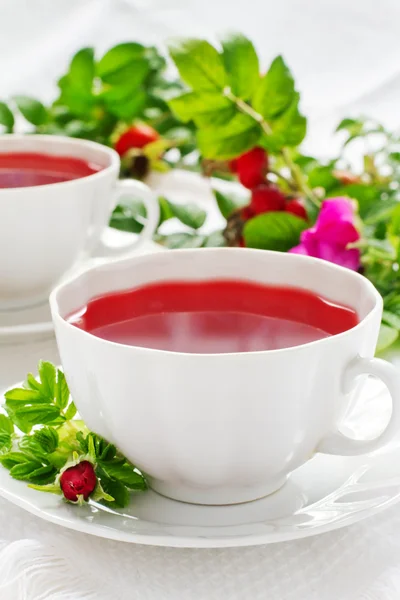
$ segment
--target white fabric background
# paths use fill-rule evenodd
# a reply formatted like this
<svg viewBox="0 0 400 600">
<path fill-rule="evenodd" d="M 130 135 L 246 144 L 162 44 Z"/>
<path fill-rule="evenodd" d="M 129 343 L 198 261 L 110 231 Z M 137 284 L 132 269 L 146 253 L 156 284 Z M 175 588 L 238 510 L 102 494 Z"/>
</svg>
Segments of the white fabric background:
<svg viewBox="0 0 400 600">
<path fill-rule="evenodd" d="M 333 151 L 332 140 L 329 135 L 340 117 L 349 113 L 371 115 L 394 127 L 400 124 L 399 100 L 400 96 L 400 1 L 394 0 L 218 0 L 0 0 L 0 97 L 6 97 L 14 93 L 33 93 L 45 99 L 54 97 L 54 81 L 67 64 L 71 54 L 82 45 L 93 45 L 101 52 L 116 42 L 135 39 L 154 44 L 161 44 L 170 37 L 182 35 L 206 36 L 212 39 L 220 32 L 233 29 L 242 31 L 253 39 L 266 65 L 278 52 L 283 54 L 294 72 L 303 100 L 303 108 L 310 117 L 310 135 L 307 148 L 327 155 Z"/>
<path fill-rule="evenodd" d="M 330 135 L 334 125 L 344 114 L 368 114 L 394 127 L 400 125 L 400 1 L 394 0 L 235 0 L 0 0 L 0 98 L 6 99 L 14 93 L 26 93 L 50 100 L 55 93 L 54 81 L 65 67 L 71 54 L 82 45 L 94 45 L 100 52 L 119 41 L 135 39 L 157 44 L 174 35 L 215 36 L 217 32 L 229 29 L 241 30 L 254 40 L 265 64 L 277 53 L 282 53 L 290 64 L 302 92 L 303 108 L 310 117 L 310 134 L 306 146 L 307 150 L 325 155 L 333 154 L 336 144 Z M 400 508 L 396 507 L 384 514 L 344 530 L 314 538 L 270 547 L 203 551 L 151 548 L 121 544 L 73 533 L 43 522 L 4 501 L 0 501 L 0 600 L 165 600 L 340 600 L 398 600 L 400 589 Z M 0 347 L 0 388 L 17 381 L 42 358 L 57 360 L 54 341 L 33 345 Z"/>
</svg>

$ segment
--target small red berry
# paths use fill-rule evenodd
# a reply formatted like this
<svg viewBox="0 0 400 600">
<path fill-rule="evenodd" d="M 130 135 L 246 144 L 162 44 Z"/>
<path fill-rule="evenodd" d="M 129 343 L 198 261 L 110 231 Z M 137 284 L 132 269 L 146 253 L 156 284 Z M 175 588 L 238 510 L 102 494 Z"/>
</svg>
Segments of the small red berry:
<svg viewBox="0 0 400 600">
<path fill-rule="evenodd" d="M 254 217 L 255 215 L 255 213 L 251 205 L 246 205 L 248 206 L 244 206 L 240 211 L 240 216 L 243 221 L 246 221 Z"/>
<path fill-rule="evenodd" d="M 285 210 L 285 197 L 278 188 L 265 184 L 261 184 L 252 190 L 252 194 L 251 207 L 256 215 L 272 211 L 280 211 Z"/>
<path fill-rule="evenodd" d="M 236 171 L 238 174 L 239 179 L 242 184 L 249 189 L 252 189 L 265 181 L 265 176 L 268 170 L 268 156 L 264 149 L 256 147 L 251 150 L 238 157 L 236 160 Z"/>
<path fill-rule="evenodd" d="M 151 127 L 145 124 L 138 124 L 131 127 L 124 132 L 115 143 L 115 149 L 121 157 L 131 148 L 142 148 L 148 144 L 154 142 L 160 138 L 158 132 Z"/>
<path fill-rule="evenodd" d="M 229 168 L 232 173 L 237 173 L 237 160 L 236 158 L 231 160 L 228 163 Z"/>
<path fill-rule="evenodd" d="M 71 502 L 78 502 L 78 496 L 83 496 L 85 500 L 87 500 L 96 487 L 97 480 L 93 465 L 88 461 L 83 461 L 65 470 L 60 477 L 60 484 L 64 497 Z"/>
<path fill-rule="evenodd" d="M 308 216 L 304 206 L 301 200 L 299 199 L 293 199 L 288 202 L 285 209 L 286 211 L 299 217 L 305 220 L 308 220 Z"/>
<path fill-rule="evenodd" d="M 243 237 L 241 237 L 239 241 L 239 247 L 243 247 L 242 248 L 246 247 L 245 242 Z"/>
</svg>

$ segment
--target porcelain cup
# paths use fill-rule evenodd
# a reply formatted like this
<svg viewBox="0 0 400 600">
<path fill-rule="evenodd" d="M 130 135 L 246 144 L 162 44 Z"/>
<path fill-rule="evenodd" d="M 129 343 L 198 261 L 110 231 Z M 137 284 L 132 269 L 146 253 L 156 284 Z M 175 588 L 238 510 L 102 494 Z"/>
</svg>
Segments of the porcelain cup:
<svg viewBox="0 0 400 600">
<path fill-rule="evenodd" d="M 382 299 L 371 283 L 360 274 L 324 261 L 303 256 L 258 250 L 221 248 L 215 249 L 181 250 L 135 257 L 92 268 L 53 291 L 50 301 L 61 360 L 72 395 L 87 426 L 114 444 L 148 476 L 151 487 L 162 495 L 186 502 L 204 504 L 231 504 L 254 500 L 272 493 L 282 486 L 291 472 L 320 452 L 339 455 L 356 455 L 371 452 L 386 444 L 400 428 L 400 378 L 397 369 L 389 363 L 374 357 L 382 312 Z M 248 280 L 262 284 L 300 287 L 357 310 L 360 323 L 345 332 L 295 347 L 267 351 L 215 354 L 195 354 L 148 349 L 106 341 L 69 323 L 66 317 L 100 295 L 160 281 L 210 280 L 223 278 Z M 359 380 L 369 374 L 380 378 L 390 390 L 393 408 L 390 421 L 380 436 L 372 440 L 355 440 L 339 431 Z"/>
<path fill-rule="evenodd" d="M 132 180 L 119 181 L 120 158 L 114 150 L 94 142 L 58 136 L 34 135 L 1 135 L 0 140 L 0 153 L 27 152 L 72 157 L 95 163 L 102 167 L 100 171 L 88 176 L 64 182 L 28 187 L 0 189 L 0 310 L 25 308 L 45 301 L 51 290 L 65 274 L 78 264 L 94 256 L 102 256 L 125 252 L 128 248 L 108 248 L 102 238 L 111 213 L 120 196 L 133 196 L 143 201 L 147 208 L 148 219 L 139 239 L 131 244 L 138 246 L 150 239 L 158 223 L 159 213 L 158 202 L 147 186 Z"/>
</svg>

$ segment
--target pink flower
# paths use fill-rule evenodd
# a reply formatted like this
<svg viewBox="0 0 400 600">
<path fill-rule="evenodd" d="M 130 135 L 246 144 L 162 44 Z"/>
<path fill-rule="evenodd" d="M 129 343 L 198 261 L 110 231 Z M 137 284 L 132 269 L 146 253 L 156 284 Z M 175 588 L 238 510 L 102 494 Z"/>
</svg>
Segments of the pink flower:
<svg viewBox="0 0 400 600">
<path fill-rule="evenodd" d="M 355 248 L 347 249 L 348 245 L 359 240 L 360 235 L 354 224 L 355 214 L 352 201 L 347 198 L 338 197 L 323 201 L 315 226 L 302 232 L 300 244 L 288 251 L 290 252 L 320 258 L 357 271 L 360 264 L 360 251 Z"/>
</svg>

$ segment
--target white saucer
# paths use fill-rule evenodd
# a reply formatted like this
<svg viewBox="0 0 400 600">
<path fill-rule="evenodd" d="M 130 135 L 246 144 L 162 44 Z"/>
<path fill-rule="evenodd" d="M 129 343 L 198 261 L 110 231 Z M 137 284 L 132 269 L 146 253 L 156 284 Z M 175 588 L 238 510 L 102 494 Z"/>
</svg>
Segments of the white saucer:
<svg viewBox="0 0 400 600">
<path fill-rule="evenodd" d="M 31 341 L 49 338 L 53 335 L 53 327 L 49 305 L 47 301 L 43 304 L 32 308 L 10 311 L 0 311 L 0 344 Z M 106 239 L 110 246 L 119 247 L 125 247 L 132 239 L 132 234 L 108 228 L 106 235 Z M 153 252 L 161 249 L 161 247 L 153 242 L 150 242 L 140 247 L 136 254 L 148 252 Z M 100 260 L 108 260 L 95 258 L 78 266 L 76 270 L 82 270 L 87 268 L 92 264 Z M 75 271 L 68 275 L 76 274 Z"/>
<path fill-rule="evenodd" d="M 400 500 L 400 443 L 396 442 L 379 454 L 360 457 L 337 457 L 318 455 L 292 474 L 284 488 L 267 498 L 241 505 L 216 507 L 191 505 L 169 500 L 151 491 L 134 496 L 129 507 L 120 511 L 114 511 L 95 503 L 80 507 L 65 503 L 57 496 L 32 490 L 24 483 L 12 479 L 4 468 L 0 467 L 0 495 L 26 510 L 46 520 L 74 530 L 114 540 L 159 546 L 204 548 L 257 545 L 292 540 L 326 532 L 355 523 L 392 505 Z M 346 429 L 356 437 L 373 436 L 384 422 L 390 409 L 388 395 L 379 384 L 369 381 L 362 391 L 358 408 Z"/>
</svg>

